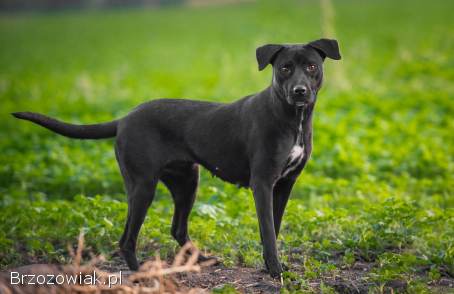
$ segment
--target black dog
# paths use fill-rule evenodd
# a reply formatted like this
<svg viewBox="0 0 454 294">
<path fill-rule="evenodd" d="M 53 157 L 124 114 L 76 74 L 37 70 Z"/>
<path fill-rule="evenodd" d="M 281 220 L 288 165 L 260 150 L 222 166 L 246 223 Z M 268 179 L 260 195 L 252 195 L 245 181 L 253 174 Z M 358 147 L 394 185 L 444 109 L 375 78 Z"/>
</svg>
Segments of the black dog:
<svg viewBox="0 0 454 294">
<path fill-rule="evenodd" d="M 283 271 L 279 261 L 276 243 L 285 207 L 294 183 L 310 156 L 312 148 L 312 115 L 317 93 L 322 83 L 322 64 L 326 56 L 337 60 L 341 58 L 336 40 L 322 39 L 304 45 L 267 45 L 257 48 L 256 53 L 259 70 L 263 70 L 268 64 L 273 64 L 273 77 L 271 86 L 259 93 L 251 95 L 229 104 L 173 99 L 156 100 L 142 104 L 122 119 L 102 124 L 86 125 L 72 125 L 35 113 L 23 112 L 13 113 L 17 118 L 29 120 L 67 137 L 82 139 L 98 139 L 116 136 L 116 155 L 128 196 L 128 214 L 125 229 L 120 241 L 120 249 L 130 269 L 135 270 L 139 267 L 135 252 L 137 236 L 153 198 L 157 182 L 161 180 L 171 192 L 175 205 L 171 234 L 181 246 L 188 241 L 188 219 L 196 194 L 199 176 L 199 164 L 225 181 L 252 188 L 259 224 L 265 263 L 271 275 L 277 278 Z"/>
</svg>

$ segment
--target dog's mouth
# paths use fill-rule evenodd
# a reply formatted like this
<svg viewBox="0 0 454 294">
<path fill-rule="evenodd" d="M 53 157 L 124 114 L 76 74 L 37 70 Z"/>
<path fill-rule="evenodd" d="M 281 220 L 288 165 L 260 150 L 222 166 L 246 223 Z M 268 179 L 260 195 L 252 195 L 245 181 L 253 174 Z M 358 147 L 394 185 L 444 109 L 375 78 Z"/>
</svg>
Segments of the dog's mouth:
<svg viewBox="0 0 454 294">
<path fill-rule="evenodd" d="M 296 107 L 302 107 L 304 108 L 314 103 L 316 98 L 315 95 L 315 93 L 310 93 L 307 95 L 287 95 L 286 99 L 288 103 L 288 104 L 292 105 Z"/>
<path fill-rule="evenodd" d="M 291 97 L 290 95 L 286 97 L 287 103 L 296 107 L 306 107 L 311 103 L 310 99 L 300 100 L 296 100 L 295 97 Z"/>
<path fill-rule="evenodd" d="M 304 101 L 295 101 L 295 106 L 300 107 L 304 107 L 308 105 L 308 102 Z"/>
</svg>

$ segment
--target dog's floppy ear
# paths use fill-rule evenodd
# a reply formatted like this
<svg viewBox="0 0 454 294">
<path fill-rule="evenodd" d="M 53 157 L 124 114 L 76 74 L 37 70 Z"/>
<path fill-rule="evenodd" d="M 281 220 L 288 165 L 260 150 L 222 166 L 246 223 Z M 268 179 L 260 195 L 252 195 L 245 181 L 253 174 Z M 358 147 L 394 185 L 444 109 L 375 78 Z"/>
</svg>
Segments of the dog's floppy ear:
<svg viewBox="0 0 454 294">
<path fill-rule="evenodd" d="M 337 40 L 331 39 L 320 39 L 315 41 L 314 41 L 307 44 L 309 46 L 317 50 L 323 58 L 328 57 L 335 60 L 339 60 L 342 58 L 341 57 Z"/>
<path fill-rule="evenodd" d="M 278 52 L 284 48 L 284 45 L 271 44 L 267 44 L 256 49 L 256 56 L 258 64 L 258 67 L 260 71 L 264 69 L 268 64 L 272 63 L 273 60 Z"/>
</svg>

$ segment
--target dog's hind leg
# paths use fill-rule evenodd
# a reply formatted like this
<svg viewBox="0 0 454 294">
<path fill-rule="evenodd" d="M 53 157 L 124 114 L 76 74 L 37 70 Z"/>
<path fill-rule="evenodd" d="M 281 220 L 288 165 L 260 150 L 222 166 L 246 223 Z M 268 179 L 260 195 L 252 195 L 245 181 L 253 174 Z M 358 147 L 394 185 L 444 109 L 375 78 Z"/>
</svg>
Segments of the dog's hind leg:
<svg viewBox="0 0 454 294">
<path fill-rule="evenodd" d="M 180 246 L 191 240 L 188 233 L 188 218 L 195 200 L 199 176 L 199 165 L 189 162 L 184 163 L 176 164 L 166 168 L 160 179 L 166 186 L 172 195 L 175 207 L 172 223 L 171 233 Z M 201 262 L 208 260 L 213 260 L 218 262 L 217 258 L 213 257 L 207 257 L 199 253 L 198 261 Z"/>
<path fill-rule="evenodd" d="M 142 179 L 135 181 L 128 196 L 128 215 L 124 233 L 123 234 L 120 245 L 120 250 L 130 269 L 133 270 L 137 270 L 139 266 L 135 253 L 138 234 L 143 223 L 148 209 L 154 197 L 157 180 L 151 179 L 149 180 Z"/>
<path fill-rule="evenodd" d="M 124 232 L 120 240 L 120 252 L 131 270 L 137 270 L 139 266 L 136 256 L 136 248 L 137 238 L 141 227 L 144 221 L 147 211 L 153 200 L 158 179 L 156 169 L 152 169 L 152 160 L 146 157 L 140 157 L 140 161 L 136 161 L 131 158 L 127 158 L 121 152 L 117 144 L 116 152 L 117 160 L 119 164 L 122 176 L 123 176 L 128 197 L 128 213 Z"/>
<path fill-rule="evenodd" d="M 166 186 L 169 190 L 174 201 L 174 214 L 172 224 L 171 233 L 180 246 L 182 246 L 190 240 L 188 233 L 188 218 L 194 203 L 199 177 L 199 169 L 197 164 L 191 163 L 183 163 L 166 168 L 160 179 Z"/>
</svg>

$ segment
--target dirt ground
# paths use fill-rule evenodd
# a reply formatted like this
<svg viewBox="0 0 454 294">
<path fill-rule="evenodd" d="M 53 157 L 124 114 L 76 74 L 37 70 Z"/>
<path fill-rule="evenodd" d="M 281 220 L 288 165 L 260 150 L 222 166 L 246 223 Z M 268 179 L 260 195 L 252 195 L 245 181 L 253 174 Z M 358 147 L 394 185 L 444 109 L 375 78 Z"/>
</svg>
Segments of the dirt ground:
<svg viewBox="0 0 454 294">
<path fill-rule="evenodd" d="M 271 277 L 262 270 L 238 267 L 228 268 L 221 265 L 217 265 L 205 269 L 200 273 L 195 274 L 191 273 L 185 274 L 180 274 L 177 278 L 180 283 L 190 288 L 195 288 L 212 289 L 221 288 L 226 285 L 229 285 L 238 291 L 244 293 L 279 293 L 279 291 L 281 286 L 280 281 L 272 279 Z"/>
<path fill-rule="evenodd" d="M 178 273 L 173 276 L 174 282 L 179 285 L 181 290 L 186 290 L 197 288 L 201 290 L 200 292 L 210 292 L 217 289 L 222 289 L 227 287 L 232 288 L 241 293 L 279 293 L 282 286 L 280 281 L 271 278 L 264 269 L 260 269 L 243 267 L 227 267 L 220 264 L 203 268 L 200 273 Z M 376 285 L 367 278 L 367 274 L 373 266 L 373 263 L 356 262 L 353 266 L 347 269 L 341 269 L 330 275 L 324 275 L 322 279 L 317 279 L 303 280 L 305 284 L 302 288 L 312 292 L 317 293 L 321 292 L 321 283 L 334 289 L 339 293 L 368 293 L 371 287 Z M 118 257 L 98 265 L 99 269 L 112 273 L 122 272 L 123 277 L 128 277 L 131 273 L 123 262 Z M 15 271 L 33 273 L 57 272 L 61 267 L 58 265 L 37 264 L 39 265 L 28 265 L 13 269 L 9 269 L 9 271 Z M 432 293 L 454 293 L 454 279 L 450 277 L 443 277 L 435 284 L 429 285 L 430 289 Z M 407 284 L 405 281 L 395 280 L 387 283 L 384 287 L 384 293 L 398 293 L 407 292 Z M 302 279 L 291 279 L 287 278 L 285 282 L 285 287 L 290 290 L 300 288 Z M 8 283 L 8 271 L 4 271 L 0 275 L 4 283 Z M 290 270 L 302 276 L 303 274 L 296 271 L 296 265 L 290 265 Z"/>
<path fill-rule="evenodd" d="M 185 273 L 177 274 L 174 278 L 177 283 L 188 289 L 195 288 L 203 289 L 208 291 L 226 286 L 230 286 L 242 293 L 279 293 L 281 286 L 280 281 L 272 279 L 264 270 L 244 267 L 226 267 L 221 264 L 212 266 L 204 267 L 200 273 Z M 110 262 L 103 265 L 99 268 L 109 271 L 122 271 L 123 274 L 127 276 L 131 273 L 121 260 L 115 258 Z"/>
</svg>

